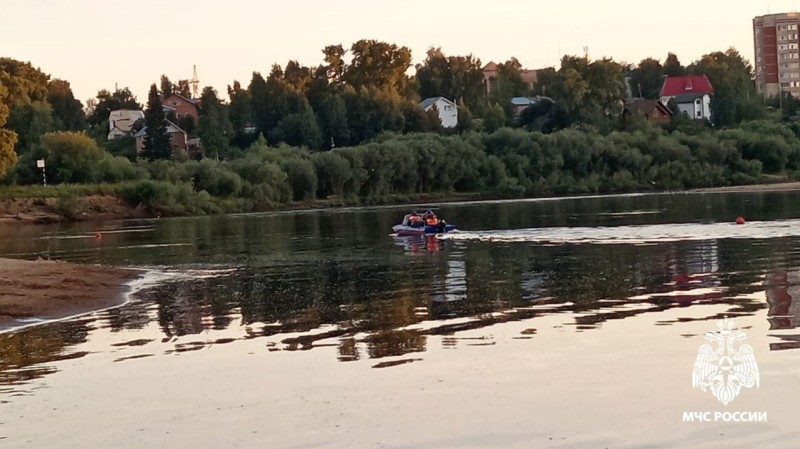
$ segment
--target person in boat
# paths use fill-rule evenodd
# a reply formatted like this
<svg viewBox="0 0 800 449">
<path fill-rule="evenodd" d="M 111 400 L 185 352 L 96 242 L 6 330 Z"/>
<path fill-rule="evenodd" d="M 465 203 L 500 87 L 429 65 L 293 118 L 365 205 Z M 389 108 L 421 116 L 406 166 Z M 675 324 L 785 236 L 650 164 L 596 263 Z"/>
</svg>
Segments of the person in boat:
<svg viewBox="0 0 800 449">
<path fill-rule="evenodd" d="M 418 227 L 423 225 L 423 221 L 421 217 L 418 215 L 416 211 L 414 211 L 409 215 L 408 220 L 408 224 L 413 227 Z"/>
<path fill-rule="evenodd" d="M 428 226 L 435 226 L 439 224 L 439 221 L 435 214 L 430 210 L 429 210 L 425 212 L 424 216 L 425 220 L 425 224 Z"/>
</svg>

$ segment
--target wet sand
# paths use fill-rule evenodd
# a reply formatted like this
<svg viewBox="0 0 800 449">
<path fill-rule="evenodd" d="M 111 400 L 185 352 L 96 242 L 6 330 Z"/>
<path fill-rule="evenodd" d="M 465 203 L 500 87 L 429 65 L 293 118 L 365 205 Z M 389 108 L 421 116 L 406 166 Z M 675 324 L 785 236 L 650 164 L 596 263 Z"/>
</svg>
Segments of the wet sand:
<svg viewBox="0 0 800 449">
<path fill-rule="evenodd" d="M 800 190 L 800 182 L 779 182 L 781 183 L 761 184 L 749 185 L 731 186 L 711 188 L 704 188 L 691 190 L 691 192 L 707 193 L 742 192 L 757 192 L 780 191 L 787 191 Z"/>
<path fill-rule="evenodd" d="M 64 262 L 39 260 L 33 261 L 6 259 L 0 259 L 0 330 L 21 325 L 32 319 L 56 319 L 113 306 L 123 301 L 123 293 L 127 288 L 126 283 L 139 276 L 136 271 L 118 268 L 75 264 Z"/>
</svg>

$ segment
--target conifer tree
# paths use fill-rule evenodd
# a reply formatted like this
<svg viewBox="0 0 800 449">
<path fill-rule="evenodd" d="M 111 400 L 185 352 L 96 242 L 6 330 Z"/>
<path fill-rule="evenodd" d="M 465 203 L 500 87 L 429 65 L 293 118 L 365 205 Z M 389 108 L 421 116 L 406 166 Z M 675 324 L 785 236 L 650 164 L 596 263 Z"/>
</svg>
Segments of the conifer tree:
<svg viewBox="0 0 800 449">
<path fill-rule="evenodd" d="M 145 111 L 145 122 L 146 128 L 142 156 L 148 159 L 169 159 L 172 153 L 169 136 L 167 134 L 165 117 L 158 91 L 155 84 L 152 84 L 149 91 L 147 107 Z"/>
</svg>

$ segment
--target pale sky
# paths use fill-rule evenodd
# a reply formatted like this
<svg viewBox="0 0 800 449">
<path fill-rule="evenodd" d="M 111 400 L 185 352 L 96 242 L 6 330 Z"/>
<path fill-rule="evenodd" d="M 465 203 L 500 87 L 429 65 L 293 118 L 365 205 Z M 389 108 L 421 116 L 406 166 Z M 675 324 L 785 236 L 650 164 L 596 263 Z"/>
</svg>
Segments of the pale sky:
<svg viewBox="0 0 800 449">
<path fill-rule="evenodd" d="M 582 54 L 586 45 L 591 59 L 608 56 L 622 62 L 634 63 L 651 56 L 663 60 L 670 50 L 686 65 L 704 54 L 734 46 L 749 60 L 753 60 L 752 17 L 762 14 L 795 11 L 797 0 L 674 0 L 663 2 L 639 0 L 490 0 L 479 2 L 464 0 L 408 0 L 395 2 L 356 0 L 257 1 L 253 0 L 197 0 L 166 2 L 159 0 L 0 0 L 0 55 L 28 61 L 50 75 L 70 82 L 77 98 L 84 102 L 99 90 L 129 87 L 141 103 L 146 103 L 147 89 L 164 73 L 174 81 L 192 76 L 192 66 L 196 64 L 201 86 L 211 85 L 225 96 L 227 86 L 237 79 L 246 87 L 254 70 L 267 75 L 272 64 L 294 59 L 307 66 L 318 65 L 322 60 L 321 50 L 325 45 L 340 43 L 346 47 L 364 37 L 410 47 L 416 64 L 422 61 L 429 46 L 441 47 L 447 55 L 475 54 L 483 63 L 517 57 L 526 68 L 535 69 L 557 65 L 562 54 Z"/>
</svg>

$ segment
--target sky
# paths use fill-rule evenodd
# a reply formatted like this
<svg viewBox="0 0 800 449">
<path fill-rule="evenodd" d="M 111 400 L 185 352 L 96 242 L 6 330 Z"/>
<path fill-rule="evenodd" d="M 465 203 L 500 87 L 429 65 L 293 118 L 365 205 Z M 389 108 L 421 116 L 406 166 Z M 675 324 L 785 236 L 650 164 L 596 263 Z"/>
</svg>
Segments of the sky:
<svg viewBox="0 0 800 449">
<path fill-rule="evenodd" d="M 76 97 L 84 103 L 101 89 L 128 88 L 145 104 L 149 86 L 165 74 L 173 80 L 192 78 L 192 66 L 196 66 L 201 87 L 211 85 L 226 97 L 227 86 L 237 80 L 246 86 L 255 70 L 267 76 L 273 64 L 296 60 L 307 66 L 320 65 L 324 46 L 342 43 L 346 48 L 359 39 L 375 39 L 411 48 L 414 64 L 422 62 L 429 47 L 440 47 L 446 55 L 474 54 L 484 63 L 504 61 L 515 56 L 529 70 L 558 65 L 561 55 L 588 53 L 591 59 L 607 57 L 632 64 L 651 56 L 663 61 L 670 50 L 686 65 L 707 53 L 735 46 L 748 60 L 753 60 L 752 17 L 765 14 L 796 11 L 797 0 L 672 0 L 666 3 L 640 0 L 493 0 L 478 2 L 467 0 L 408 0 L 402 1 L 335 0 L 277 1 L 267 0 L 194 0 L 185 2 L 88 0 L 0 0 L 0 56 L 28 61 L 52 77 L 69 81 Z"/>
</svg>

